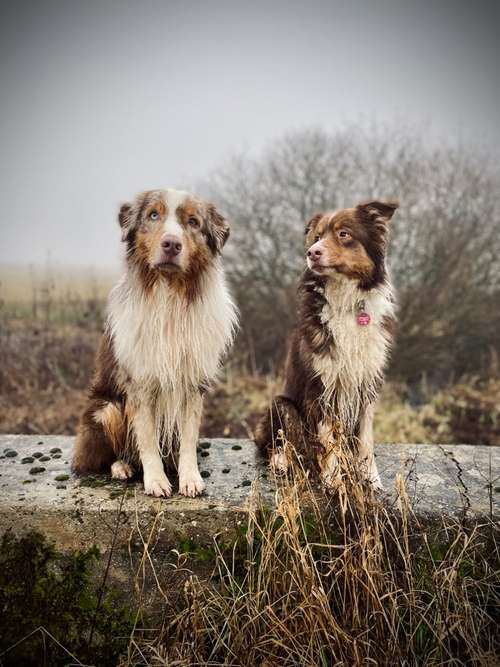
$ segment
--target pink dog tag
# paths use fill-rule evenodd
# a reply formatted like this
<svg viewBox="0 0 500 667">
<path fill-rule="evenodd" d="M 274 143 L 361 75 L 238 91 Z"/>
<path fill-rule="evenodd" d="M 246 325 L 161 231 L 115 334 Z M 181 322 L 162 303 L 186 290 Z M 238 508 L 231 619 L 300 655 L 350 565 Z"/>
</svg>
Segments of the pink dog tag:
<svg viewBox="0 0 500 667">
<path fill-rule="evenodd" d="M 356 318 L 358 325 L 363 326 L 369 325 L 371 321 L 371 319 L 370 315 L 366 312 L 362 311 L 357 314 Z"/>
</svg>

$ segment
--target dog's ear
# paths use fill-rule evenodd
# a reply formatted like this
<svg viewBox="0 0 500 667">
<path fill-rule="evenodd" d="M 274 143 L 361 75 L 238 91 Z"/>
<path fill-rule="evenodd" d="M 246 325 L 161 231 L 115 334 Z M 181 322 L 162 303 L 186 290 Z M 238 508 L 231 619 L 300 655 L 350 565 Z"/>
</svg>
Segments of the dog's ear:
<svg viewBox="0 0 500 667">
<path fill-rule="evenodd" d="M 306 237 L 312 229 L 313 230 L 316 226 L 323 216 L 323 214 L 321 213 L 317 213 L 306 223 L 304 233 Z"/>
<path fill-rule="evenodd" d="M 126 241 L 131 227 L 132 221 L 132 217 L 131 213 L 132 211 L 132 207 L 130 203 L 125 203 L 121 205 L 118 216 L 119 223 L 122 231 L 122 241 Z"/>
<path fill-rule="evenodd" d="M 230 234 L 230 229 L 226 219 L 219 213 L 213 204 L 208 204 L 207 209 L 207 228 L 206 233 L 207 243 L 214 255 L 221 252 Z"/>
<path fill-rule="evenodd" d="M 386 202 L 376 201 L 368 201 L 358 205 L 357 209 L 366 217 L 375 222 L 386 224 L 389 223 L 399 205 L 398 201 L 390 201 Z"/>
</svg>

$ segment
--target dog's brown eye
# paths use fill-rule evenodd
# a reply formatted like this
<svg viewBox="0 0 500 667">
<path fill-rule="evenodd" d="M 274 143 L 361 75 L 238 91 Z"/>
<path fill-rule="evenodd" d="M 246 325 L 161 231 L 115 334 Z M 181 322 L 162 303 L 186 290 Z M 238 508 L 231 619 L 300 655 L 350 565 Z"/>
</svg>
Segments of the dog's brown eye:
<svg viewBox="0 0 500 667">
<path fill-rule="evenodd" d="M 160 216 L 158 212 L 159 211 L 154 210 L 149 214 L 149 218 L 154 221 L 158 220 Z"/>
<path fill-rule="evenodd" d="M 342 229 L 339 233 L 339 237 L 345 239 L 351 238 L 351 236 L 347 231 L 343 230 Z"/>
<path fill-rule="evenodd" d="M 200 226 L 199 220 L 196 217 L 192 216 L 188 218 L 188 224 L 194 228 L 199 228 Z"/>
<path fill-rule="evenodd" d="M 321 234 L 320 236 L 319 234 L 315 236 L 314 241 L 317 242 L 321 239 Z"/>
</svg>

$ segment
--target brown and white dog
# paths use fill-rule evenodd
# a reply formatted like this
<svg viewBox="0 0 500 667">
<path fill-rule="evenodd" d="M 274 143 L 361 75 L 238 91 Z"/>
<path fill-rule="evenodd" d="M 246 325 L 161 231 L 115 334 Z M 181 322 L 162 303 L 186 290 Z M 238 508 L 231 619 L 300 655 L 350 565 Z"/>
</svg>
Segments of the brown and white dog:
<svg viewBox="0 0 500 667">
<path fill-rule="evenodd" d="M 145 493 L 157 496 L 170 496 L 172 488 L 164 469 L 164 460 L 172 456 L 176 444 L 178 448 L 179 493 L 189 496 L 200 494 L 205 487 L 197 465 L 197 443 L 204 391 L 217 374 L 222 356 L 232 341 L 237 319 L 237 312 L 226 286 L 220 254 L 230 232 L 227 223 L 211 204 L 199 200 L 185 192 L 168 189 L 140 193 L 132 203 L 122 205 L 119 215 L 122 237 L 126 245 L 126 272 L 110 294 L 107 323 L 99 350 L 88 402 L 79 427 L 72 464 L 76 473 L 87 473 L 111 469 L 112 478 L 125 479 L 134 475 L 134 467 L 143 466 Z"/>
<path fill-rule="evenodd" d="M 340 429 L 358 458 L 363 477 L 377 487 L 381 486 L 373 450 L 373 414 L 392 340 L 395 321 L 395 306 L 392 288 L 387 275 L 385 262 L 389 223 L 398 204 L 372 201 L 353 208 L 315 215 L 306 225 L 307 268 L 300 283 L 298 322 L 290 340 L 285 371 L 284 394 L 274 399 L 272 407 L 257 428 L 256 442 L 271 458 L 271 466 L 283 470 L 289 465 L 283 450 L 283 437 L 304 452 L 327 484 L 332 484 L 338 471 L 338 456 L 331 444 Z"/>
</svg>

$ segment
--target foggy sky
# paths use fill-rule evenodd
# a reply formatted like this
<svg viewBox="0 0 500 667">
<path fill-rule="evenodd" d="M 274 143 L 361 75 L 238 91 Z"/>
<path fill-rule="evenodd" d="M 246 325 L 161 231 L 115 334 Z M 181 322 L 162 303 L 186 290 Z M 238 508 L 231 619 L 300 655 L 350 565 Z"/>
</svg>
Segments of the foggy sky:
<svg viewBox="0 0 500 667">
<path fill-rule="evenodd" d="M 440 135 L 500 146 L 500 3 L 368 0 L 361 2 L 149 1 L 135 2 L 68 0 L 61 2 L 13 2 L 3 3 L 0 33 L 1 121 L 0 130 L 1 178 L 1 223 L 0 263 L 45 261 L 48 253 L 55 263 L 101 266 L 115 264 L 121 254 L 116 216 L 118 205 L 143 189 L 168 186 L 190 188 L 235 151 L 257 151 L 287 130 L 315 125 L 330 130 L 357 119 L 387 121 L 396 117 L 433 126 Z"/>
</svg>

